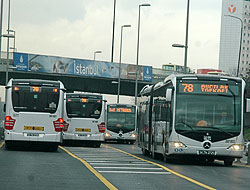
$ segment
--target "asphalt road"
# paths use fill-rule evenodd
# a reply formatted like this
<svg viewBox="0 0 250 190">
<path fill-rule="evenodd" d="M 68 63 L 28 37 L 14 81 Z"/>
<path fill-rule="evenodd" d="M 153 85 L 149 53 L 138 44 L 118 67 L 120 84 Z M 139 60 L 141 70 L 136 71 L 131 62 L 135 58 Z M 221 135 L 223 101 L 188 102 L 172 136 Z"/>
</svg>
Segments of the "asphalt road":
<svg viewBox="0 0 250 190">
<path fill-rule="evenodd" d="M 165 163 L 160 159 L 153 159 L 143 156 L 137 145 L 117 144 L 103 144 L 101 148 L 81 147 L 64 147 L 56 152 L 47 152 L 43 150 L 14 150 L 10 151 L 5 149 L 4 146 L 0 149 L 0 190 L 31 189 L 61 189 L 97 189 L 99 190 L 111 188 L 108 184 L 111 184 L 113 189 L 129 190 L 132 189 L 138 190 L 157 189 L 208 189 L 235 189 L 239 190 L 244 189 L 250 190 L 250 167 L 242 165 L 234 165 L 231 167 L 224 166 L 223 163 L 218 162 L 211 164 L 199 163 L 190 161 L 186 162 L 181 161 Z M 130 153 L 129 156 L 126 152 Z"/>
</svg>

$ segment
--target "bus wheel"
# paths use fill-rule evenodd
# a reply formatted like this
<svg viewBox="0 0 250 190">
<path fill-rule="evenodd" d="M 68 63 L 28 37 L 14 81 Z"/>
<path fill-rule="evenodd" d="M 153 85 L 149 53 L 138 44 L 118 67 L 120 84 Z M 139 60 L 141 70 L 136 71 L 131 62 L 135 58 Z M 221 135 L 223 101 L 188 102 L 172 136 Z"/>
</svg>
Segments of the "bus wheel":
<svg viewBox="0 0 250 190">
<path fill-rule="evenodd" d="M 144 148 L 142 148 L 142 152 L 144 156 L 148 156 L 149 155 L 149 151 Z"/>
<path fill-rule="evenodd" d="M 5 149 L 9 150 L 13 149 L 13 145 L 12 147 L 11 143 L 7 142 L 5 142 Z"/>
<path fill-rule="evenodd" d="M 93 146 L 95 148 L 100 148 L 101 144 L 102 143 L 97 142 L 99 143 L 94 143 Z"/>
<path fill-rule="evenodd" d="M 58 145 L 50 145 L 52 146 L 48 147 L 48 150 L 51 152 L 56 152 L 58 149 Z"/>
<path fill-rule="evenodd" d="M 224 160 L 224 165 L 227 166 L 232 166 L 233 162 L 233 160 Z"/>
</svg>

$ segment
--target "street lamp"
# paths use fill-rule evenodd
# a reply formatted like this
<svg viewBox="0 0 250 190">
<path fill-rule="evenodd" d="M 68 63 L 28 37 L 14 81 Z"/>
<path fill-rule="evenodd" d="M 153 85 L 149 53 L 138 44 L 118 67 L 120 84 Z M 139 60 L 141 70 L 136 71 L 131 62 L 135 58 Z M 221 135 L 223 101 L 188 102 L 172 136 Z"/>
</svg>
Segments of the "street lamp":
<svg viewBox="0 0 250 190">
<path fill-rule="evenodd" d="M 236 74 L 237 78 L 239 73 L 240 57 L 241 53 L 242 39 L 243 26 L 243 22 L 241 18 L 231 15 L 223 15 L 226 16 L 231 17 L 239 20 L 241 23 L 240 38 L 240 44 L 238 58 L 237 72 Z"/>
<path fill-rule="evenodd" d="M 138 23 L 138 30 L 137 45 L 137 52 L 136 67 L 136 75 L 135 90 L 135 105 L 137 105 L 137 99 L 138 83 L 138 70 L 139 54 L 139 45 L 140 29 L 140 11 L 141 7 L 146 6 L 144 7 L 148 6 L 152 6 L 149 4 L 141 4 L 140 6 L 139 4 L 139 8 Z"/>
<path fill-rule="evenodd" d="M 16 51 L 16 38 L 15 37 L 16 36 L 16 31 L 13 30 L 9 30 L 9 32 L 11 32 L 14 33 L 14 47 L 10 47 L 10 49 L 13 49 L 13 52 L 15 52 Z M 8 30 L 7 30 L 8 31 Z"/>
<path fill-rule="evenodd" d="M 9 38 L 14 38 L 16 37 L 12 34 L 5 34 L 1 36 L 4 37 L 8 38 L 7 43 L 7 59 L 6 74 L 6 78 L 5 83 L 7 87 L 8 80 L 8 76 L 9 62 Z"/>
<path fill-rule="evenodd" d="M 186 27 L 186 34 L 185 45 L 179 44 L 173 44 L 172 47 L 183 48 L 185 48 L 184 63 L 184 73 L 187 73 L 187 58 L 188 42 L 188 33 L 189 17 L 189 4 L 190 0 L 187 0 L 187 12 Z"/>
<path fill-rule="evenodd" d="M 102 53 L 102 51 L 95 51 L 94 54 L 94 62 L 95 60 L 97 52 L 98 53 Z"/>
<path fill-rule="evenodd" d="M 120 51 L 119 66 L 119 71 L 118 86 L 118 92 L 117 99 L 117 103 L 119 103 L 120 88 L 121 84 L 120 85 L 121 81 L 121 63 L 122 49 L 122 43 L 123 29 L 125 27 L 131 27 L 131 25 L 122 25 L 121 28 L 121 32 L 120 47 Z"/>
<path fill-rule="evenodd" d="M 2 63 L 2 58 L 1 60 L 2 56 L 1 58 L 2 48 L 2 30 L 3 26 L 2 28 L 3 24 L 3 0 L 1 0 L 1 4 L 0 7 L 1 5 L 0 18 L 0 59 Z"/>
<path fill-rule="evenodd" d="M 112 38 L 112 42 L 111 57 L 111 62 L 113 62 L 114 47 L 114 42 L 115 28 L 115 18 L 116 4 L 116 0 L 114 0 L 114 6 L 113 21 L 113 29 Z"/>
</svg>

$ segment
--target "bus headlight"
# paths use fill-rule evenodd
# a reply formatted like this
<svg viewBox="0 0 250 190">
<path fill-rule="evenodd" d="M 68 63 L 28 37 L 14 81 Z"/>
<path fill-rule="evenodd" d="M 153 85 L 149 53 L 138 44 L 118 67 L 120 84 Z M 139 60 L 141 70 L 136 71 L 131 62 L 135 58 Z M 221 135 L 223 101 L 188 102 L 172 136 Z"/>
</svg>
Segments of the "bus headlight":
<svg viewBox="0 0 250 190">
<path fill-rule="evenodd" d="M 171 146 L 175 148 L 184 148 L 187 146 L 181 142 L 171 142 Z"/>
<path fill-rule="evenodd" d="M 136 138 L 136 134 L 133 133 L 129 135 L 131 136 L 129 137 Z"/>
<path fill-rule="evenodd" d="M 110 137 L 112 135 L 110 133 L 106 132 L 105 135 L 105 137 Z"/>
<path fill-rule="evenodd" d="M 243 151 L 243 145 L 237 144 L 233 144 L 235 145 L 230 145 L 232 146 L 228 147 L 229 150 L 236 151 Z"/>
</svg>

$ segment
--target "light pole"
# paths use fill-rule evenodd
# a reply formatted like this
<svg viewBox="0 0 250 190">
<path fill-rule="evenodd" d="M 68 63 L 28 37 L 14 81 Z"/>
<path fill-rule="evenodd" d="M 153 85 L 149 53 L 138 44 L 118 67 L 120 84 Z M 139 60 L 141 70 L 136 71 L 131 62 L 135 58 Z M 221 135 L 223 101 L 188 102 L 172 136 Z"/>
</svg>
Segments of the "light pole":
<svg viewBox="0 0 250 190">
<path fill-rule="evenodd" d="M 116 0 L 114 0 L 114 6 L 113 21 L 113 26 L 112 39 L 112 43 L 111 58 L 111 62 L 113 62 L 114 47 L 114 42 L 115 28 L 115 18 L 116 4 Z"/>
<path fill-rule="evenodd" d="M 181 48 L 185 48 L 187 46 L 180 44 L 172 44 L 172 47 Z M 185 67 L 185 58 L 184 61 L 184 72 L 185 74 L 187 69 Z M 186 65 L 186 67 L 187 67 L 187 66 Z"/>
<path fill-rule="evenodd" d="M 6 37 L 8 39 L 7 42 L 7 58 L 6 73 L 6 78 L 5 83 L 7 87 L 8 80 L 8 76 L 9 64 L 9 45 L 8 41 L 9 43 L 9 38 L 15 38 L 15 36 L 11 34 L 6 34 L 2 35 L 2 37 Z"/>
<path fill-rule="evenodd" d="M 8 33 L 7 35 L 3 35 L 3 37 L 7 37 L 7 59 L 6 74 L 6 80 L 5 82 L 7 87 L 8 80 L 8 76 L 9 62 L 9 38 L 13 38 L 14 36 L 9 33 L 10 31 L 10 0 L 9 0 L 8 15 L 8 30 L 7 28 Z"/>
<path fill-rule="evenodd" d="M 146 6 L 144 7 L 148 6 L 152 6 L 149 4 L 141 4 L 140 6 L 139 4 L 139 8 L 138 23 L 138 30 L 137 45 L 137 52 L 136 67 L 136 74 L 135 89 L 135 105 L 137 105 L 137 99 L 138 83 L 138 71 L 139 55 L 139 47 L 140 31 L 140 11 L 141 7 Z"/>
<path fill-rule="evenodd" d="M 185 51 L 184 64 L 184 71 L 186 74 L 187 62 L 187 58 L 188 44 L 188 33 L 189 19 L 189 4 L 190 0 L 187 0 L 187 11 L 186 26 L 186 34 L 185 45 L 184 49 L 185 47 Z"/>
<path fill-rule="evenodd" d="M 117 103 L 119 103 L 120 88 L 121 84 L 121 63 L 122 49 L 122 43 L 123 29 L 125 27 L 131 27 L 131 25 L 122 25 L 121 28 L 121 33 L 120 46 L 120 50 L 119 65 L 119 71 L 118 86 L 118 90 L 117 99 Z"/>
<path fill-rule="evenodd" d="M 3 26 L 2 28 L 3 24 L 3 0 L 1 0 L 1 4 L 0 7 L 1 5 L 0 19 L 0 59 L 2 63 L 2 55 L 1 57 L 2 49 L 2 30 Z"/>
<path fill-rule="evenodd" d="M 238 58 L 237 71 L 236 75 L 238 78 L 239 71 L 240 59 L 241 53 L 242 39 L 243 26 L 243 22 L 241 18 L 235 16 L 229 15 L 223 15 L 226 16 L 231 17 L 239 20 L 241 23 L 240 38 L 240 44 Z"/>
<path fill-rule="evenodd" d="M 14 53 L 16 50 L 16 31 L 12 30 L 10 30 L 8 31 L 14 33 L 14 47 L 10 47 L 11 50 L 12 48 Z"/>
<path fill-rule="evenodd" d="M 102 51 L 95 51 L 94 54 L 94 62 L 96 58 L 96 56 L 97 53 L 102 53 Z"/>
</svg>

